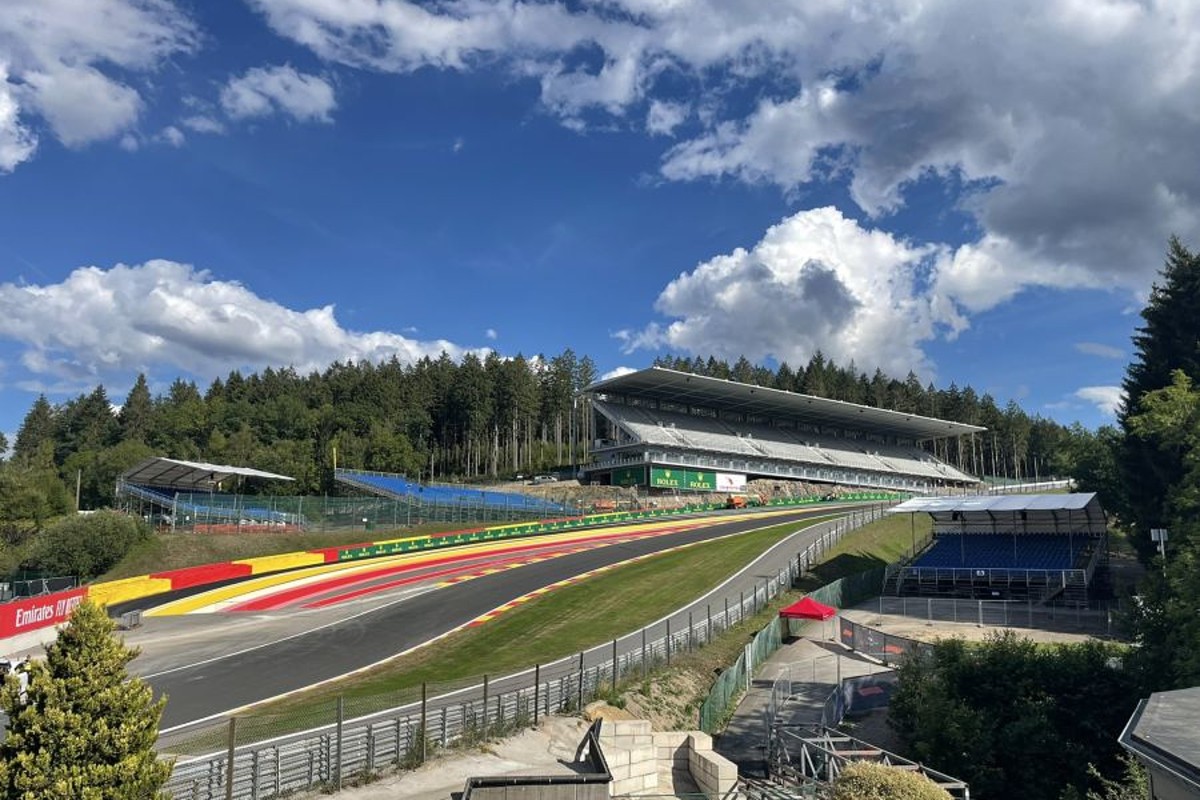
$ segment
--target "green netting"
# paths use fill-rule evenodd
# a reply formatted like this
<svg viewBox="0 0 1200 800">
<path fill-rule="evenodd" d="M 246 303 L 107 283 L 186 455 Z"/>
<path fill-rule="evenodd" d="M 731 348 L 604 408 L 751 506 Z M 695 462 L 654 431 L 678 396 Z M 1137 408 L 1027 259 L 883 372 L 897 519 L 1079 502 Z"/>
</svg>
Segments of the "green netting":
<svg viewBox="0 0 1200 800">
<path fill-rule="evenodd" d="M 777 617 L 757 633 L 735 663 L 718 677 L 700 708 L 700 729 L 707 733 L 716 733 L 721 727 L 725 718 L 746 688 L 748 667 L 746 656 L 750 655 L 751 669 L 756 669 L 780 648 L 784 631 L 781 619 Z"/>
<path fill-rule="evenodd" d="M 885 578 L 886 567 L 880 567 L 838 579 L 811 592 L 808 596 L 825 604 L 840 608 L 852 606 L 879 595 Z"/>
</svg>

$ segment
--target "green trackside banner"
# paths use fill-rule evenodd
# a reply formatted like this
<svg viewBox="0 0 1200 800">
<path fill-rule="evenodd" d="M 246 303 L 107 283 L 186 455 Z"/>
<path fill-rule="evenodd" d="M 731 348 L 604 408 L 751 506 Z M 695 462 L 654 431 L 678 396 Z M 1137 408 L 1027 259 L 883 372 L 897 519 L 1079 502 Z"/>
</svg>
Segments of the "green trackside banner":
<svg viewBox="0 0 1200 800">
<path fill-rule="evenodd" d="M 617 469 L 613 470 L 611 477 L 611 484 L 615 486 L 621 486 L 625 487 L 646 485 L 646 475 L 644 466 L 636 466 Z"/>
<path fill-rule="evenodd" d="M 716 472 L 656 467 L 652 467 L 650 471 L 650 486 L 656 488 L 664 488 L 711 492 L 716 490 Z"/>
</svg>

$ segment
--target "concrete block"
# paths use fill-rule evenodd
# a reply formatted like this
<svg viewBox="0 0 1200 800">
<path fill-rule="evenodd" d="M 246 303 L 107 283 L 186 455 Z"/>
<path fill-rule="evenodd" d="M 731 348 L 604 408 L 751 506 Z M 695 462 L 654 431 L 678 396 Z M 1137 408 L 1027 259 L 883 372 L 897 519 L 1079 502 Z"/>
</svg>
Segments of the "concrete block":
<svg viewBox="0 0 1200 800">
<path fill-rule="evenodd" d="M 688 732 L 689 747 L 694 751 L 711 751 L 713 747 L 712 743 L 712 739 L 710 735 L 699 731 Z"/>
</svg>

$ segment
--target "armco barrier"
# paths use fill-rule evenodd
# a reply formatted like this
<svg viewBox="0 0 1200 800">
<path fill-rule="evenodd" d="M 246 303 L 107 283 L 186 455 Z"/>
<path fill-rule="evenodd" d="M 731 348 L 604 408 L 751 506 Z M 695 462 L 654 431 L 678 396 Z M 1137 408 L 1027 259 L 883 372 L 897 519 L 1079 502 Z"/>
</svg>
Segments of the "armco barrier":
<svg viewBox="0 0 1200 800">
<path fill-rule="evenodd" d="M 317 565 L 325 563 L 324 555 L 320 553 L 306 552 L 294 552 L 239 560 L 231 563 L 250 566 L 253 575 L 258 575 L 301 567 Z"/>
<path fill-rule="evenodd" d="M 184 568 L 156 573 L 148 576 L 153 579 L 164 579 L 170 581 L 170 591 L 178 590 L 252 575 L 251 567 L 243 563 L 216 563 L 194 567 Z"/>
<path fill-rule="evenodd" d="M 144 575 L 130 578 L 92 584 L 86 587 L 88 596 L 100 605 L 110 605 L 151 596 L 173 590 L 171 579 Z"/>
<path fill-rule="evenodd" d="M 32 631 L 66 622 L 72 612 L 88 593 L 86 588 L 82 587 L 62 592 L 0 604 L 0 639 L 5 639 Z"/>
</svg>

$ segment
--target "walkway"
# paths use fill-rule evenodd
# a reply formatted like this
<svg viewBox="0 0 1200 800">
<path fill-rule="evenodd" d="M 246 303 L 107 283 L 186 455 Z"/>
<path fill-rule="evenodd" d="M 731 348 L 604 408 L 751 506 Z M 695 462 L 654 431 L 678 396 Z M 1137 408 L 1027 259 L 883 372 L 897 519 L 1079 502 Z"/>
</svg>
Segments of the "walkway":
<svg viewBox="0 0 1200 800">
<path fill-rule="evenodd" d="M 836 631 L 833 623 L 806 623 L 798 632 L 801 638 L 786 640 L 782 647 L 757 669 L 750 689 L 740 702 L 724 732 L 715 738 L 715 750 L 738 765 L 740 774 L 747 777 L 766 778 L 765 754 L 767 738 L 767 717 L 774 683 L 777 678 L 790 678 L 792 691 L 787 703 L 779 710 L 781 723 L 794 726 L 820 723 L 824 702 L 841 678 L 853 677 L 882 671 L 886 668 L 844 648 L 828 638 Z"/>
</svg>

